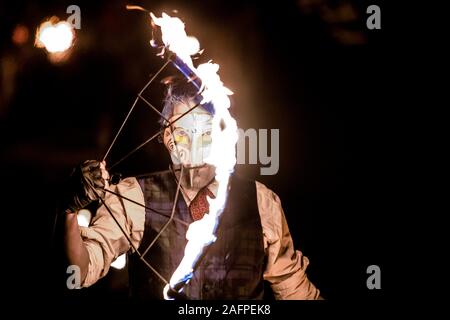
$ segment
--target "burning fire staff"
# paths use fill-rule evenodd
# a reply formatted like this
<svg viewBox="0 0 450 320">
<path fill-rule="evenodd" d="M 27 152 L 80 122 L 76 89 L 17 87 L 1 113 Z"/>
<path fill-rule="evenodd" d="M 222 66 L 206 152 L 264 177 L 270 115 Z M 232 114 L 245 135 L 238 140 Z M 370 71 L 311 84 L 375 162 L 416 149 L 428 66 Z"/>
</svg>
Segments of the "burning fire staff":
<svg viewBox="0 0 450 320">
<path fill-rule="evenodd" d="M 190 57 L 200 50 L 195 38 L 187 37 L 182 21 L 164 14 L 162 18 L 152 17 L 152 22 L 162 31 L 163 55 L 176 66 L 187 79 L 173 81 L 168 86 L 161 115 L 161 129 L 159 133 L 172 159 L 170 170 L 143 176 L 128 177 L 113 185 L 105 161 L 87 160 L 74 170 L 64 203 L 65 248 L 69 263 L 80 267 L 82 286 L 88 287 L 107 274 L 111 264 L 121 254 L 128 253 L 131 296 L 137 300 L 182 298 L 189 299 L 262 299 L 264 295 L 264 283 L 269 283 L 276 299 L 320 299 L 320 291 L 309 281 L 306 272 L 309 260 L 294 248 L 280 200 L 277 195 L 261 183 L 244 179 L 233 174 L 238 127 L 228 111 L 230 90 L 224 87 L 217 74 L 218 65 L 209 63 L 194 67 Z M 100 201 L 100 205 L 88 227 L 78 226 L 77 212 L 94 201 Z M 147 84 L 138 96 L 124 123 L 136 104 Z M 105 160 L 114 142 L 115 138 L 104 158 Z"/>
</svg>

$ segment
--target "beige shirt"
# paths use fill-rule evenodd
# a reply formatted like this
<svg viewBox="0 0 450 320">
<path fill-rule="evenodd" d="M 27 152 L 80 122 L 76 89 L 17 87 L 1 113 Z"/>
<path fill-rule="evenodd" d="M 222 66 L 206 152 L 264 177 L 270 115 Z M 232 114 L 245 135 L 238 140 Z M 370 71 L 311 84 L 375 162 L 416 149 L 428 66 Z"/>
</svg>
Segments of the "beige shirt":
<svg viewBox="0 0 450 320">
<path fill-rule="evenodd" d="M 310 260 L 299 251 L 294 249 L 293 243 L 279 197 L 262 183 L 256 182 L 257 202 L 262 225 L 264 247 L 267 258 L 266 268 L 264 272 L 264 279 L 270 283 L 276 299 L 318 299 L 320 292 L 307 278 L 306 269 Z M 90 261 L 87 276 L 82 286 L 86 287 L 92 285 L 99 279 L 107 274 L 111 264 L 118 256 L 133 249 L 130 244 L 105 207 L 101 206 L 98 210 L 89 227 L 80 227 L 80 232 L 89 254 Z M 143 237 L 145 222 L 145 208 L 107 192 L 105 200 L 117 220 L 123 229 L 129 236 L 134 247 L 138 248 Z M 117 185 L 109 187 L 111 190 L 144 205 L 144 196 L 141 188 L 135 178 L 126 178 Z M 213 183 L 207 186 L 214 195 L 217 190 L 217 185 Z M 188 206 L 190 198 L 183 194 Z"/>
</svg>

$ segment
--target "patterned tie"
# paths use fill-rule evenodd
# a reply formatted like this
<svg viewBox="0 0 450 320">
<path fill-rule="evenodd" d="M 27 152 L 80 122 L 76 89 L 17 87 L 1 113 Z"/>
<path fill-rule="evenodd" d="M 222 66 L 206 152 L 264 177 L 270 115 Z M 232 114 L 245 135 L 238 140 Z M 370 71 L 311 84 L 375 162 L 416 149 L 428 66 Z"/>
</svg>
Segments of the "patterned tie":
<svg viewBox="0 0 450 320">
<path fill-rule="evenodd" d="M 209 212 L 209 204 L 207 200 L 207 195 L 211 198 L 215 198 L 214 194 L 206 187 L 204 187 L 199 191 L 195 197 L 191 202 L 189 206 L 190 212 L 192 217 L 194 221 L 199 220 L 203 218 L 204 214 Z"/>
</svg>

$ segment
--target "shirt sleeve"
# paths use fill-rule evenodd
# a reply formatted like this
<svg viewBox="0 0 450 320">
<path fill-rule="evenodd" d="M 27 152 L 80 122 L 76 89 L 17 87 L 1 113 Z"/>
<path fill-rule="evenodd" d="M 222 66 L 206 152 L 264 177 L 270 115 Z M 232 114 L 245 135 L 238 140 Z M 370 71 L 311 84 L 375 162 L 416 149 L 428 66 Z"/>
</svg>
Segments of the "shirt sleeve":
<svg viewBox="0 0 450 320">
<path fill-rule="evenodd" d="M 97 211 L 89 226 L 90 227 L 80 227 L 80 232 L 84 243 L 87 249 L 90 260 L 87 275 L 82 286 L 87 287 L 93 284 L 108 273 L 111 263 L 120 255 L 126 252 L 132 248 L 126 237 L 104 205 L 101 205 Z M 115 218 L 130 239 L 134 247 L 137 249 L 143 236 L 145 221 L 145 208 L 106 191 L 105 202 L 110 209 Z M 110 186 L 109 189 L 114 192 L 140 203 L 144 204 L 144 197 L 138 182 L 135 178 L 126 178 L 117 185 Z"/>
<path fill-rule="evenodd" d="M 279 197 L 264 185 L 256 181 L 258 207 L 262 223 L 264 242 L 264 246 L 267 257 L 267 263 L 263 278 L 269 282 L 277 300 L 311 300 L 318 299 L 320 294 L 319 290 L 311 283 L 307 277 L 306 270 L 309 263 L 308 258 L 299 251 L 294 249 L 293 243 Z"/>
</svg>

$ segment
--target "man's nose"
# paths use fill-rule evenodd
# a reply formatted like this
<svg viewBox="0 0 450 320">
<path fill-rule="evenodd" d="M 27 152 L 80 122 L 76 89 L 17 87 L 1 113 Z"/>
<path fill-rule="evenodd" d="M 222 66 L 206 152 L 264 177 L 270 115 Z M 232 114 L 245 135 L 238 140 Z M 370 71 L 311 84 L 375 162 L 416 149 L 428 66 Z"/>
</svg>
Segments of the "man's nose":
<svg viewBox="0 0 450 320">
<path fill-rule="evenodd" d="M 198 165 L 203 160 L 201 156 L 202 142 L 200 138 L 200 136 L 197 130 L 193 129 L 192 133 L 191 156 L 191 165 Z"/>
</svg>

